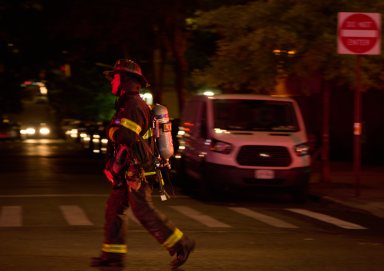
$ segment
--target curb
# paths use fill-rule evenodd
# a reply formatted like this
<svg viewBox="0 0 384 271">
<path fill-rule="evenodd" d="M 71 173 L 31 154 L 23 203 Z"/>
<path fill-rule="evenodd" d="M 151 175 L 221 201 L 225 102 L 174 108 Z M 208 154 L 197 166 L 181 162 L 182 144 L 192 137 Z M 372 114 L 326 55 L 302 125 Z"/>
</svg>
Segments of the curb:
<svg viewBox="0 0 384 271">
<path fill-rule="evenodd" d="M 384 201 L 369 202 L 365 202 L 357 200 L 351 200 L 341 199 L 330 196 L 325 195 L 321 195 L 314 193 L 310 193 L 311 197 L 317 200 L 322 200 L 335 203 L 341 205 L 351 208 L 364 211 L 369 213 L 380 218 L 384 218 Z"/>
</svg>

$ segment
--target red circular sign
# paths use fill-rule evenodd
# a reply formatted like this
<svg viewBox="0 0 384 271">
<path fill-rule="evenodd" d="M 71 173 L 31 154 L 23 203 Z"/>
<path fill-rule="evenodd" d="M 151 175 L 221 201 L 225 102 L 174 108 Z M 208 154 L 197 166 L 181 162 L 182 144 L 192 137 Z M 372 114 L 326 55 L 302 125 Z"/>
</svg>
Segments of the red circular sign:
<svg viewBox="0 0 384 271">
<path fill-rule="evenodd" d="M 378 26 L 374 20 L 370 17 L 364 14 L 356 13 L 346 18 L 341 24 L 339 30 L 339 36 L 344 46 L 349 50 L 354 53 L 359 54 L 365 53 L 372 49 L 376 44 L 379 40 L 379 31 Z"/>
</svg>

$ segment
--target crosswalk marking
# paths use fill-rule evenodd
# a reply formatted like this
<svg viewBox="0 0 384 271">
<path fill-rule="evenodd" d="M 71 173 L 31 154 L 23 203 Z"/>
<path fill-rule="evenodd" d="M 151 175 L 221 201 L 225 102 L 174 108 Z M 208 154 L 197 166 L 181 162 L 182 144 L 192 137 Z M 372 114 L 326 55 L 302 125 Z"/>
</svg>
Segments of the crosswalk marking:
<svg viewBox="0 0 384 271">
<path fill-rule="evenodd" d="M 0 227 L 18 227 L 22 226 L 22 208 L 19 206 L 4 206 L 1 208 L 0 219 Z"/>
<path fill-rule="evenodd" d="M 61 211 L 66 220 L 69 225 L 73 225 L 80 226 L 93 225 L 93 224 L 88 218 L 84 211 L 78 206 L 74 205 L 61 205 L 60 208 Z"/>
<path fill-rule="evenodd" d="M 194 209 L 191 208 L 187 206 L 169 206 L 172 208 L 188 217 L 189 217 L 199 222 L 204 225 L 209 226 L 207 227 L 227 228 L 231 228 L 231 226 L 222 222 L 219 221 L 214 218 L 211 217 L 203 214 Z"/>
<path fill-rule="evenodd" d="M 368 229 L 364 227 L 357 224 L 346 221 L 327 215 L 320 213 L 307 210 L 303 209 L 291 208 L 287 208 L 286 210 L 313 218 L 324 222 L 332 224 L 345 229 Z"/>
<path fill-rule="evenodd" d="M 267 215 L 245 207 L 228 207 L 228 209 L 237 213 L 254 219 L 267 225 L 279 228 L 295 229 L 300 227 L 275 217 Z M 311 211 L 307 209 L 295 208 L 285 208 L 285 210 L 305 216 L 346 229 L 358 230 L 367 229 L 366 227 L 330 216 L 322 213 Z M 183 215 L 192 219 L 210 228 L 231 228 L 233 227 L 214 218 L 188 206 L 180 205 L 168 206 Z M 59 207 L 63 216 L 68 224 L 74 226 L 89 226 L 94 225 L 82 208 L 76 205 L 60 205 Z M 21 206 L 15 206 L 1 206 L 0 211 L 0 227 L 19 227 L 23 226 L 23 210 Z M 138 225 L 142 225 L 136 218 L 130 208 L 126 212 L 127 218 Z"/>
<path fill-rule="evenodd" d="M 62 198 L 66 198 L 85 197 L 106 197 L 109 195 L 107 194 L 15 194 L 13 195 L 0 195 L 0 198 Z"/>
<path fill-rule="evenodd" d="M 268 225 L 269 225 L 280 228 L 298 228 L 298 227 L 294 225 L 284 221 L 264 214 L 257 212 L 251 210 L 246 208 L 240 207 L 229 207 L 229 209 L 241 214 L 255 219 Z"/>
</svg>

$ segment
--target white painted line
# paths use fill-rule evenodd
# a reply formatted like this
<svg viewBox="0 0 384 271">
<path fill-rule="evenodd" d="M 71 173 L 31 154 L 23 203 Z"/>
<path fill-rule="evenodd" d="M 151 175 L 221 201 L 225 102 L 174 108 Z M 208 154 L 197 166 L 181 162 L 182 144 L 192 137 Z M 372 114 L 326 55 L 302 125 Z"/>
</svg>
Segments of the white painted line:
<svg viewBox="0 0 384 271">
<path fill-rule="evenodd" d="M 384 202 L 370 202 L 366 204 L 365 209 L 370 212 L 376 216 L 383 218 L 384 218 Z"/>
<path fill-rule="evenodd" d="M 384 218 L 384 202 L 377 202 L 361 203 L 353 201 L 349 201 L 339 200 L 339 199 L 328 196 L 324 196 L 324 199 L 326 199 L 340 204 L 346 206 L 359 209 L 364 210 L 374 215 L 379 217 Z"/>
<path fill-rule="evenodd" d="M 88 218 L 84 211 L 79 207 L 75 205 L 60 205 L 60 209 L 68 224 L 71 225 L 82 226 L 93 225 L 93 224 Z"/>
<path fill-rule="evenodd" d="M 49 198 L 53 197 L 54 198 L 61 197 L 65 198 L 66 197 L 106 197 L 109 195 L 107 194 L 16 194 L 12 195 L 0 195 L 0 198 Z M 190 198 L 190 197 L 183 195 L 171 195 L 171 198 L 182 198 L 180 199 L 186 198 Z M 154 198 L 160 197 L 160 195 L 153 195 Z"/>
<path fill-rule="evenodd" d="M 19 206 L 4 206 L 1 208 L 0 219 L 0 227 L 18 227 L 22 226 L 22 208 Z"/>
<path fill-rule="evenodd" d="M 229 207 L 229 209 L 241 214 L 255 219 L 268 225 L 280 228 L 289 228 L 293 229 L 294 228 L 298 228 L 297 226 L 279 219 L 257 212 L 254 211 L 246 208 L 238 207 Z"/>
<path fill-rule="evenodd" d="M 288 208 L 286 210 L 313 218 L 321 221 L 335 225 L 342 228 L 349 229 L 368 229 L 364 227 L 357 224 L 342 220 L 331 216 L 316 212 L 311 211 L 304 209 Z"/>
<path fill-rule="evenodd" d="M 12 195 L 0 195 L 0 198 L 49 198 L 54 197 L 52 198 L 63 197 L 105 197 L 109 195 L 107 194 L 16 194 Z"/>
<path fill-rule="evenodd" d="M 207 227 L 227 228 L 231 228 L 231 226 L 222 222 L 219 221 L 214 218 L 211 217 L 203 214 L 187 206 L 169 206 L 172 208 L 186 216 L 195 220 L 204 225 L 209 226 Z"/>
</svg>

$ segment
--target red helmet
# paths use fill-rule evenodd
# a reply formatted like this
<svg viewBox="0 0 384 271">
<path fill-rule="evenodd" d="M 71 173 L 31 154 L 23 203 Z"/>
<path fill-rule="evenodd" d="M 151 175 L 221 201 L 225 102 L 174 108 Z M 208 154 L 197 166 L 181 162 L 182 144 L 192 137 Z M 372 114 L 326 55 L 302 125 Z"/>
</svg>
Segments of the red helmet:
<svg viewBox="0 0 384 271">
<path fill-rule="evenodd" d="M 104 74 L 108 80 L 112 80 L 115 73 L 121 72 L 125 72 L 135 76 L 139 81 L 141 83 L 142 87 L 147 87 L 149 86 L 148 82 L 142 73 L 141 68 L 137 63 L 132 60 L 128 59 L 119 59 L 115 64 L 113 70 L 111 71 L 105 71 Z"/>
</svg>

